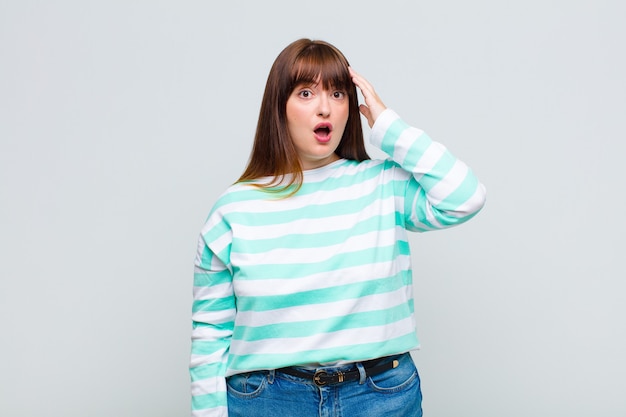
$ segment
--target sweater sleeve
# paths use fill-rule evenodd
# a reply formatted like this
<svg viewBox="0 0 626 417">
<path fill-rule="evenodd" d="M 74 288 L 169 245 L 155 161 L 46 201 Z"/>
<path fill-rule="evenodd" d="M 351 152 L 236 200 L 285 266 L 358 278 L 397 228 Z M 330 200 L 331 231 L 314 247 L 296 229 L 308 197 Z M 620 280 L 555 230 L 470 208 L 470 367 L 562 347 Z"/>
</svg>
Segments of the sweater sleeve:
<svg viewBox="0 0 626 417">
<path fill-rule="evenodd" d="M 228 413 L 227 408 L 225 375 L 227 358 L 235 319 L 235 300 L 232 283 L 232 272 L 228 262 L 231 242 L 231 234 L 227 225 L 222 221 L 215 221 L 216 216 L 211 216 L 207 222 L 198 240 L 198 249 L 194 264 L 194 276 L 192 322 L 192 335 L 190 368 L 193 417 L 226 417 Z"/>
<path fill-rule="evenodd" d="M 468 220 L 478 213 L 484 205 L 486 198 L 485 188 L 478 180 L 466 164 L 455 157 L 442 145 L 434 141 L 424 132 L 408 125 L 392 110 L 387 109 L 377 119 L 372 129 L 371 142 L 383 151 L 404 171 L 410 173 L 404 196 L 404 213 L 407 230 L 426 231 L 455 226 Z"/>
</svg>

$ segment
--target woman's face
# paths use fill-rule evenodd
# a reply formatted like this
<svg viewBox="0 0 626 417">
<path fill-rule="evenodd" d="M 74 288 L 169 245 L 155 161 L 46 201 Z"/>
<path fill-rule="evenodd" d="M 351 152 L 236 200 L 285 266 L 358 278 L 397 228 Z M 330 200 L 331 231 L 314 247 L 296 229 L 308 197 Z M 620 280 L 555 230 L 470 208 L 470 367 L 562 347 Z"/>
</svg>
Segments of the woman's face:
<svg viewBox="0 0 626 417">
<path fill-rule="evenodd" d="M 287 127 L 300 159 L 303 171 L 324 166 L 339 159 L 335 152 L 342 138 L 348 118 L 349 110 L 349 101 L 347 92 L 340 90 L 328 90 L 323 88 L 323 83 L 319 82 L 315 84 L 301 84 L 294 89 L 287 101 L 286 105 Z"/>
</svg>

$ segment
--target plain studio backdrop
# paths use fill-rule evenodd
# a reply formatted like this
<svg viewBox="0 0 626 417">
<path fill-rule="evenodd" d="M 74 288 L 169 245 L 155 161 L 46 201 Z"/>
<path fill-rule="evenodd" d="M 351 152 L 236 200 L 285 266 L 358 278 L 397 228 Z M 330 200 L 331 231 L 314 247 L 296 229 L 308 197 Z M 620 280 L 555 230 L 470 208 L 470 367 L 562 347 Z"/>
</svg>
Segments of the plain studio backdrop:
<svg viewBox="0 0 626 417">
<path fill-rule="evenodd" d="M 417 316 L 422 349 L 414 355 L 422 376 L 426 417 L 626 416 L 626 317 L 624 120 L 626 115 L 626 3 L 618 0 L 432 1 L 99 1 L 0 1 L 0 415 L 8 417 L 168 417 L 189 415 L 188 362 L 193 261 L 198 233 L 215 199 L 242 172 L 250 151 L 265 80 L 273 60 L 285 46 L 300 36 L 327 40 L 343 50 L 354 68 L 370 80 L 385 103 L 411 124 L 426 131 L 471 166 L 488 189 L 488 205 L 475 219 L 459 228 L 412 236 Z"/>
</svg>

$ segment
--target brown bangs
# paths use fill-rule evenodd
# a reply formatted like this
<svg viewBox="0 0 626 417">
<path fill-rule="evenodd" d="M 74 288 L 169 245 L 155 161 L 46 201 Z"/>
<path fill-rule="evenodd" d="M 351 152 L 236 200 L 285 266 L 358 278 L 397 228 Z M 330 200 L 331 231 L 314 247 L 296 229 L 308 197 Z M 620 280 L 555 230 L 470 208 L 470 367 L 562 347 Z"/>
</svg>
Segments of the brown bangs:
<svg viewBox="0 0 626 417">
<path fill-rule="evenodd" d="M 298 85 L 305 84 L 316 84 L 321 81 L 324 89 L 335 89 L 348 90 L 352 84 L 347 62 L 343 56 L 338 54 L 331 48 L 318 41 L 318 44 L 312 44 L 307 47 L 296 57 L 290 76 L 291 83 L 290 90 L 295 89 Z"/>
</svg>

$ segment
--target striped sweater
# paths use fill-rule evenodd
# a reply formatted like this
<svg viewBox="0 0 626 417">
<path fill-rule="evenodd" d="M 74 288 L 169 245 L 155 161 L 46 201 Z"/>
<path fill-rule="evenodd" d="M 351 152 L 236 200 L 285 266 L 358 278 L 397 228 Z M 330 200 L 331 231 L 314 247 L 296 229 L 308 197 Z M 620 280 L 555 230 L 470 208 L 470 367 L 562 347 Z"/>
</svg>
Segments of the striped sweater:
<svg viewBox="0 0 626 417">
<path fill-rule="evenodd" d="M 389 108 L 376 120 L 371 133 L 371 142 L 389 155 L 389 159 L 358 162 L 343 159 L 320 168 L 305 171 L 302 188 L 294 195 L 286 198 L 243 182 L 233 185 L 218 199 L 201 233 L 195 263 L 191 371 L 192 385 L 192 408 L 194 416 L 227 416 L 225 377 L 246 371 L 277 368 L 293 365 L 358 361 L 409 351 L 419 347 L 415 329 L 411 263 L 407 230 L 421 232 L 454 226 L 471 218 L 483 207 L 486 191 L 466 165 L 421 131 L 407 125 Z"/>
</svg>

